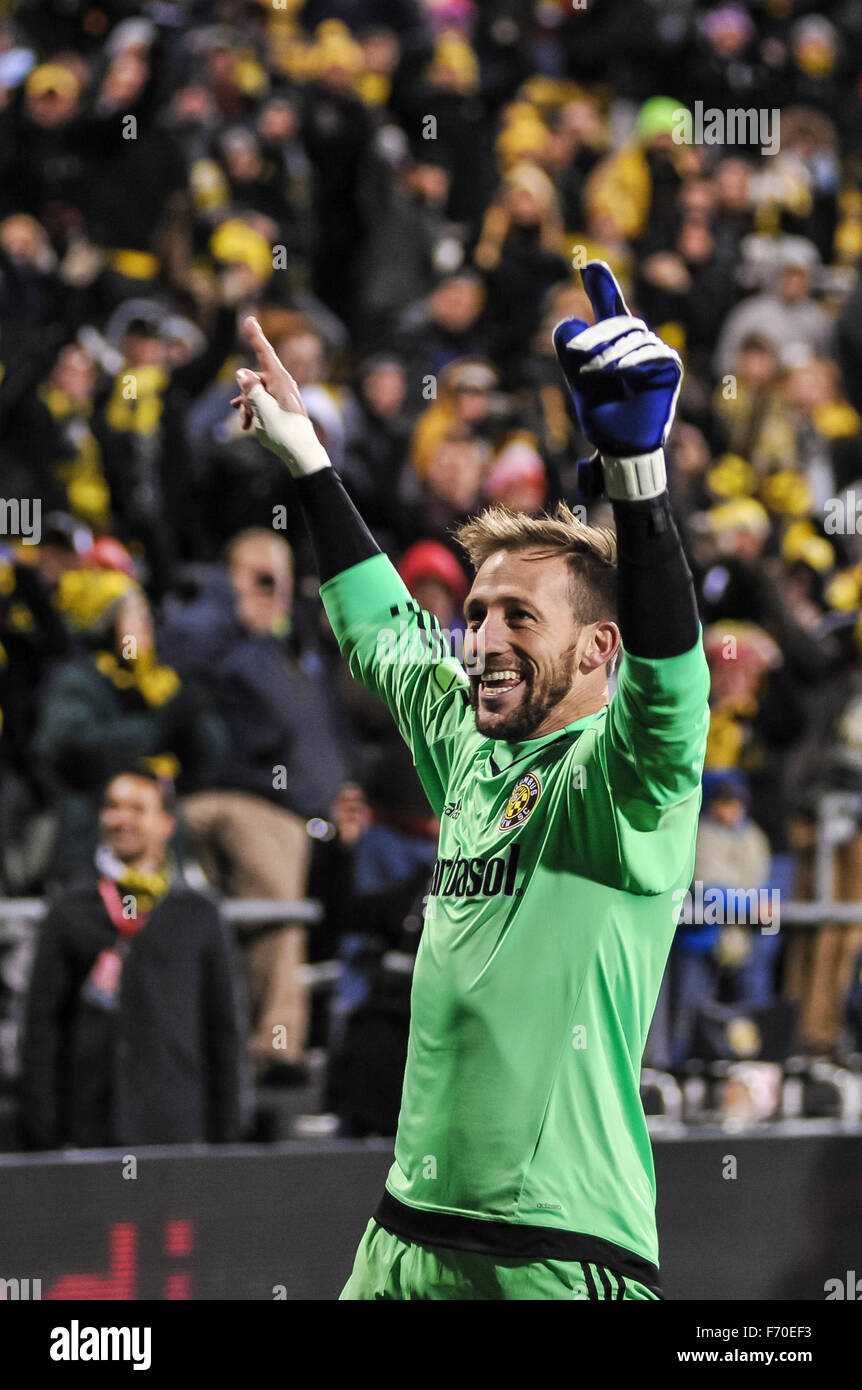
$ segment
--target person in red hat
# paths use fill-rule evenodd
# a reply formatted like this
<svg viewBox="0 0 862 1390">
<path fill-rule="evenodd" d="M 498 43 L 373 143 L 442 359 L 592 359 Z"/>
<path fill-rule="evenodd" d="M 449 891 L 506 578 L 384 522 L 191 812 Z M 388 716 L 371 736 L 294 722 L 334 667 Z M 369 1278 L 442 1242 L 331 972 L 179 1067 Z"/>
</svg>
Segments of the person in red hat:
<svg viewBox="0 0 862 1390">
<path fill-rule="evenodd" d="M 113 536 L 100 536 L 95 540 L 86 560 L 88 567 L 117 571 L 135 579 L 139 578 L 133 558 L 125 546 Z"/>
<path fill-rule="evenodd" d="M 415 544 L 406 551 L 398 568 L 399 574 L 412 595 L 422 607 L 437 617 L 444 630 L 464 629 L 462 610 L 469 584 L 463 570 L 457 559 L 449 549 L 438 541 L 424 540 Z"/>
</svg>

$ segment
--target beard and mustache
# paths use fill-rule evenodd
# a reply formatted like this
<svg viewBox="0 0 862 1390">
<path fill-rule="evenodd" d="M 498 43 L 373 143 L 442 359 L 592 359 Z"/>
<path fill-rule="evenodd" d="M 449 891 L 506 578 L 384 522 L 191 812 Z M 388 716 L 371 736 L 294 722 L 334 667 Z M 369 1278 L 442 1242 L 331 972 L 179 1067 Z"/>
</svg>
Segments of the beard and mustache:
<svg viewBox="0 0 862 1390">
<path fill-rule="evenodd" d="M 571 690 L 576 668 L 576 643 L 563 652 L 557 662 L 538 671 L 523 659 L 486 667 L 484 674 L 497 670 L 517 669 L 524 684 L 523 694 L 511 710 L 498 713 L 493 710 L 479 710 L 481 676 L 471 676 L 469 693 L 478 732 L 488 737 L 514 742 L 530 739 L 542 723 Z"/>
</svg>

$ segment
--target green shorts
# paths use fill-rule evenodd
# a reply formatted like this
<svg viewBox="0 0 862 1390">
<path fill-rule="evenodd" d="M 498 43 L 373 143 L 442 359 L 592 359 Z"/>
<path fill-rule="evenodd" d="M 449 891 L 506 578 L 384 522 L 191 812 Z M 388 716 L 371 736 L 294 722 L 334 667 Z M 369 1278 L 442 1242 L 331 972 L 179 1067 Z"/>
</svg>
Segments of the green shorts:
<svg viewBox="0 0 862 1390">
<path fill-rule="evenodd" d="M 360 1242 L 351 1275 L 338 1301 L 391 1300 L 443 1300 L 466 1301 L 516 1300 L 657 1300 L 658 1295 L 636 1281 L 594 1264 L 553 1260 L 527 1261 L 409 1242 L 391 1233 L 371 1219 Z"/>
</svg>

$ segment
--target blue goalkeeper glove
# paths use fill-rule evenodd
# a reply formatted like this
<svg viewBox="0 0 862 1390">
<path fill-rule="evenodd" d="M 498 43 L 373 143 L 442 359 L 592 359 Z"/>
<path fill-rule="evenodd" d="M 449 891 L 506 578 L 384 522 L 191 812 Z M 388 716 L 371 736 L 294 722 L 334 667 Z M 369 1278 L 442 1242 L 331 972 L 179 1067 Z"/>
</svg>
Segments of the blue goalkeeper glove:
<svg viewBox="0 0 862 1390">
<path fill-rule="evenodd" d="M 612 272 L 603 261 L 590 261 L 581 272 L 584 287 L 596 315 L 593 327 L 577 317 L 562 321 L 553 332 L 554 347 L 570 390 L 582 432 L 600 453 L 605 495 L 614 500 L 630 500 L 657 496 L 667 487 L 663 447 L 673 420 L 682 379 L 682 365 L 679 355 L 650 332 L 643 320 L 631 316 Z"/>
</svg>

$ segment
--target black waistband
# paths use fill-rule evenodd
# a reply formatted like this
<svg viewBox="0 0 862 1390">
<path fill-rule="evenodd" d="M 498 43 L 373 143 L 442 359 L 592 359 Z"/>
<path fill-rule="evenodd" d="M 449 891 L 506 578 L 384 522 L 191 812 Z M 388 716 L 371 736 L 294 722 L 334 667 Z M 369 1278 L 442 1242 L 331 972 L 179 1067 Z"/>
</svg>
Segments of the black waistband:
<svg viewBox="0 0 862 1390">
<path fill-rule="evenodd" d="M 548 1227 L 482 1219 L 414 1208 L 398 1200 L 386 1189 L 373 1216 L 377 1223 L 396 1236 L 418 1243 L 508 1258 L 592 1263 L 639 1282 L 662 1299 L 658 1267 L 614 1243 L 591 1235 Z"/>
</svg>

